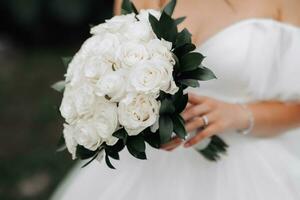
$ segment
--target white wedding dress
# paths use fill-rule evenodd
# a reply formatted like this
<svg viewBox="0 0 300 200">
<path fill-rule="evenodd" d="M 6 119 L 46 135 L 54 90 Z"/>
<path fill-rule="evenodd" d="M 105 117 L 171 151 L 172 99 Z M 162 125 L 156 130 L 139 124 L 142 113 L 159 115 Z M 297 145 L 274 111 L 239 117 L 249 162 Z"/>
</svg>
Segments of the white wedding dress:
<svg viewBox="0 0 300 200">
<path fill-rule="evenodd" d="M 230 145 L 228 152 L 219 162 L 212 162 L 205 160 L 194 148 L 186 149 L 180 147 L 171 153 L 147 147 L 148 160 L 144 161 L 138 160 L 129 155 L 126 149 L 121 153 L 121 161 L 113 162 L 117 170 L 110 170 L 104 162 L 100 163 L 96 161 L 84 169 L 80 169 L 81 163 L 76 167 L 62 184 L 52 198 L 54 200 L 205 200 L 300 200 L 300 129 L 296 129 L 272 138 L 259 138 L 241 135 L 233 132 L 219 135 Z M 229 102 L 250 102 L 264 100 L 282 100 L 288 103 L 300 99 L 300 28 L 287 24 L 268 19 L 247 19 L 234 24 L 217 33 L 197 49 L 207 57 L 204 64 L 215 72 L 219 79 L 201 83 L 201 87 L 193 91 L 201 95 L 205 95 Z"/>
</svg>

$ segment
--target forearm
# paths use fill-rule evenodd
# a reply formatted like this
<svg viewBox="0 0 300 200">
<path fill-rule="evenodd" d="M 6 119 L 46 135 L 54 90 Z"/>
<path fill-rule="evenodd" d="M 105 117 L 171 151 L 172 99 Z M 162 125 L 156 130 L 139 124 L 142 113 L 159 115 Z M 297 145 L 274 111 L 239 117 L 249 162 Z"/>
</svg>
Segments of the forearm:
<svg viewBox="0 0 300 200">
<path fill-rule="evenodd" d="M 255 125 L 252 134 L 256 136 L 273 136 L 294 128 L 300 127 L 300 103 L 287 103 L 272 101 L 273 102 L 267 101 L 269 102 L 260 102 L 249 104 L 248 107 L 251 111 L 253 115 L 255 121 Z"/>
<path fill-rule="evenodd" d="M 199 96 L 189 92 L 189 105 L 182 114 L 182 116 L 186 123 L 186 128 L 187 132 L 197 131 L 197 134 L 185 143 L 185 147 L 189 147 L 194 145 L 204 139 L 212 136 L 218 134 L 240 130 L 246 130 L 253 126 L 251 126 L 252 116 L 254 120 L 254 126 L 251 134 L 255 136 L 263 136 L 261 137 L 274 136 L 294 128 L 300 127 L 300 102 L 296 103 L 285 103 L 276 101 L 260 102 L 246 104 L 246 107 L 233 103 L 229 103 L 212 98 L 203 96 Z M 205 123 L 204 117 L 207 119 Z"/>
</svg>

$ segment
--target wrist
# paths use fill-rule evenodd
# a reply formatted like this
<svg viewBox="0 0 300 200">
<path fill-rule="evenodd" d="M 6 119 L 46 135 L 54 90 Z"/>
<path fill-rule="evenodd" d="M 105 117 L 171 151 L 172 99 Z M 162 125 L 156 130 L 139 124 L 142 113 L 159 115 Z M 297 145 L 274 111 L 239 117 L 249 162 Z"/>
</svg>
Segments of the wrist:
<svg viewBox="0 0 300 200">
<path fill-rule="evenodd" d="M 238 133 L 240 133 L 244 135 L 247 135 L 252 132 L 252 131 L 254 127 L 254 117 L 252 112 L 248 106 L 249 105 L 243 104 L 237 104 L 237 105 L 239 108 L 239 114 L 236 116 L 239 116 L 239 121 L 237 129 L 236 129 Z"/>
<path fill-rule="evenodd" d="M 236 102 L 234 111 L 235 113 L 235 124 L 234 129 L 237 131 L 242 130 L 246 130 L 250 125 L 249 114 L 247 110 L 246 111 L 245 106 L 246 105 L 237 103 Z"/>
</svg>

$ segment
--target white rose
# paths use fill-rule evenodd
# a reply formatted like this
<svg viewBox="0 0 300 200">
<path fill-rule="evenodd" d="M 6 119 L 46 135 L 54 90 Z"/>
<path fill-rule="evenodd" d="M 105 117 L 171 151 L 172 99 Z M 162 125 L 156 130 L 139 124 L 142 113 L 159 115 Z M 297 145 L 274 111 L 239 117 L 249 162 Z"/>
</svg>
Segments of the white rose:
<svg viewBox="0 0 300 200">
<path fill-rule="evenodd" d="M 155 18 L 159 20 L 160 16 L 161 16 L 161 12 L 153 9 L 148 9 L 146 10 L 142 9 L 137 16 L 137 18 L 141 21 L 145 21 L 149 22 L 149 14 L 153 15 Z"/>
<path fill-rule="evenodd" d="M 76 128 L 77 130 L 75 138 L 76 138 L 77 143 L 94 152 L 98 148 L 99 148 L 102 143 L 105 142 L 109 145 L 113 145 L 119 140 L 111 135 L 116 131 L 118 126 L 117 105 L 113 103 L 110 103 L 103 99 L 98 101 L 94 108 L 94 113 L 92 117 L 78 121 Z"/>
<path fill-rule="evenodd" d="M 173 78 L 172 74 L 173 70 L 173 66 L 169 63 L 163 60 L 159 59 L 155 59 L 147 61 L 146 61 L 142 63 L 139 63 L 132 71 L 129 77 L 129 82 L 131 87 L 134 91 L 149 94 L 155 94 L 159 92 L 161 90 L 165 92 L 175 94 L 173 93 L 174 88 L 170 88 L 173 86 Z"/>
<path fill-rule="evenodd" d="M 105 140 L 109 139 L 113 136 L 112 135 L 116 130 L 118 126 L 118 115 L 117 104 L 115 103 L 108 102 L 107 100 L 103 99 L 99 101 L 94 109 L 94 113 L 93 120 L 95 122 L 95 126 L 97 130 L 98 135 Z"/>
<path fill-rule="evenodd" d="M 150 131 L 153 133 L 155 133 L 159 128 L 159 115 L 155 123 L 150 127 Z"/>
<path fill-rule="evenodd" d="M 69 124 L 73 124 L 74 123 L 80 118 L 86 118 L 92 115 L 96 101 L 96 97 L 94 93 L 94 87 L 84 82 L 83 81 L 81 85 L 70 86 L 72 85 L 67 85 L 64 92 L 64 96 L 60 107 L 60 111 L 62 115 Z"/>
<path fill-rule="evenodd" d="M 105 141 L 108 146 L 112 146 L 116 144 L 117 143 L 119 139 L 115 137 L 111 136 L 113 137 L 110 137 L 106 139 L 105 140 Z"/>
<path fill-rule="evenodd" d="M 114 60 L 115 58 L 115 51 L 120 45 L 121 44 L 120 39 L 116 34 L 107 33 L 103 35 L 96 35 L 91 37 L 87 40 L 85 42 L 82 46 L 80 50 L 80 52 L 88 57 L 93 56 L 102 57 L 102 59 L 110 60 Z"/>
<path fill-rule="evenodd" d="M 92 56 L 88 58 L 87 58 L 84 64 L 84 69 L 83 69 L 85 77 L 91 80 L 97 81 L 103 77 L 103 75 L 110 71 L 113 71 L 112 66 L 112 64 L 104 60 L 99 56 Z"/>
<path fill-rule="evenodd" d="M 66 81 L 73 85 L 77 84 L 83 81 L 84 77 L 94 80 L 98 80 L 102 75 L 108 71 L 112 71 L 114 69 L 118 68 L 118 63 L 115 57 L 115 50 L 119 47 L 120 43 L 119 38 L 112 34 L 108 33 L 102 36 L 97 35 L 92 37 L 85 41 L 80 50 L 76 54 L 73 58 L 70 64 L 69 64 L 66 76 Z"/>
<path fill-rule="evenodd" d="M 163 39 L 161 40 L 157 39 L 153 39 L 148 42 L 146 46 L 147 46 L 147 50 L 149 51 L 150 57 L 155 58 L 166 59 L 166 60 L 174 65 L 175 64 L 175 60 L 174 59 L 171 51 L 172 49 L 172 43 L 164 40 Z"/>
<path fill-rule="evenodd" d="M 76 53 L 69 65 L 67 71 L 66 76 L 65 74 L 66 79 L 67 80 L 65 81 L 70 83 L 70 85 L 74 85 L 79 82 L 83 79 L 83 72 L 82 74 L 84 63 L 86 58 L 82 53 L 78 52 L 79 53 Z"/>
<path fill-rule="evenodd" d="M 157 120 L 159 113 L 159 103 L 154 97 L 147 95 L 140 94 L 136 95 L 132 94 L 129 94 L 128 96 L 119 103 L 118 111 L 120 124 L 124 126 L 125 130 L 127 131 L 130 136 L 138 135 L 141 132 L 148 127 L 152 126 Z"/>
<path fill-rule="evenodd" d="M 87 117 L 92 114 L 94 105 L 96 101 L 96 97 L 94 93 L 94 89 L 93 86 L 83 82 L 81 85 L 77 85 L 73 87 L 72 88 L 72 98 L 78 115 L 81 116 Z"/>
<path fill-rule="evenodd" d="M 126 38 L 130 40 L 134 40 L 142 42 L 147 42 L 152 39 L 156 38 L 156 36 L 152 29 L 151 25 L 149 23 L 142 21 L 137 21 L 139 22 L 135 22 L 130 25 L 126 33 L 124 34 Z"/>
<path fill-rule="evenodd" d="M 128 25 L 138 20 L 135 19 L 135 14 L 131 13 L 133 14 L 122 15 L 118 16 L 114 16 L 114 17 L 110 19 L 105 21 L 105 23 L 100 24 L 92 28 L 91 29 L 90 33 L 95 35 L 96 34 L 102 34 L 107 31 L 108 31 L 112 33 L 119 33 L 127 29 Z"/>
<path fill-rule="evenodd" d="M 64 128 L 63 133 L 66 145 L 66 146 L 68 150 L 72 155 L 72 159 L 76 159 L 76 153 L 77 145 L 78 145 L 74 137 L 75 130 L 73 126 L 66 124 L 64 124 Z"/>
<path fill-rule="evenodd" d="M 174 94 L 178 92 L 179 89 L 176 84 L 175 81 L 171 80 L 169 84 L 170 85 L 165 86 L 167 87 L 162 89 L 162 90 L 167 93 L 170 94 L 174 95 Z"/>
<path fill-rule="evenodd" d="M 149 57 L 148 51 L 147 50 L 144 45 L 134 42 L 127 42 L 129 43 L 124 43 L 118 50 L 117 54 L 117 58 L 120 60 L 121 64 L 121 68 L 130 68 L 140 62 L 148 59 Z"/>
<path fill-rule="evenodd" d="M 98 81 L 96 85 L 96 95 L 103 97 L 109 98 L 109 100 L 113 102 L 117 102 L 121 100 L 124 96 L 126 91 L 127 84 L 126 77 L 124 70 L 120 70 L 118 71 L 109 73 L 104 76 L 103 77 L 103 78 Z"/>
<path fill-rule="evenodd" d="M 78 144 L 89 150 L 93 151 L 97 150 L 103 142 L 102 138 L 97 134 L 97 131 L 93 123 L 89 121 L 82 121 L 77 124 L 75 134 L 75 138 Z"/>
<path fill-rule="evenodd" d="M 61 114 L 68 123 L 72 124 L 77 118 L 78 117 L 75 105 L 73 99 L 74 98 L 72 92 L 71 87 L 67 85 L 66 86 L 64 92 L 64 93 L 62 101 L 60 108 L 60 112 Z"/>
</svg>

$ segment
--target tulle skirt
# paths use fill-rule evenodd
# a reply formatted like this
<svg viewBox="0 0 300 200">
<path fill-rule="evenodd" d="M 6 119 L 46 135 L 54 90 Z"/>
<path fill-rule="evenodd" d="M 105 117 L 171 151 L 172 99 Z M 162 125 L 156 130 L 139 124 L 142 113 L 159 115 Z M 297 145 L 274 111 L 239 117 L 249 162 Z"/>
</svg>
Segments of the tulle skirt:
<svg viewBox="0 0 300 200">
<path fill-rule="evenodd" d="M 193 148 L 186 149 L 181 147 L 172 152 L 168 152 L 157 150 L 147 147 L 148 156 L 148 160 L 144 161 L 138 160 L 134 158 L 125 150 L 121 153 L 121 161 L 114 162 L 116 170 L 109 169 L 104 162 L 100 163 L 96 161 L 84 169 L 79 168 L 84 164 L 80 162 L 72 171 L 58 189 L 51 199 L 56 200 L 154 200 L 242 200 L 300 200 L 300 144 L 300 130 L 295 130 L 275 138 L 257 138 L 239 135 L 235 133 L 229 134 L 224 134 L 221 136 L 230 146 L 226 155 L 224 155 L 220 161 L 216 162 L 207 161 Z"/>
</svg>

